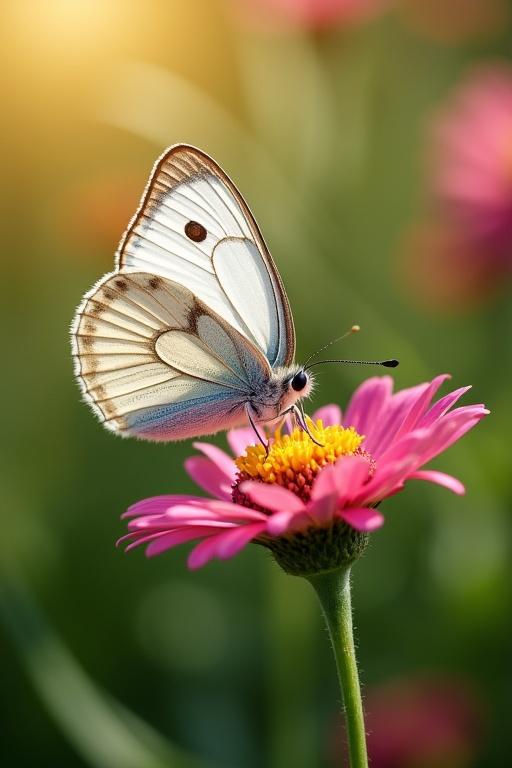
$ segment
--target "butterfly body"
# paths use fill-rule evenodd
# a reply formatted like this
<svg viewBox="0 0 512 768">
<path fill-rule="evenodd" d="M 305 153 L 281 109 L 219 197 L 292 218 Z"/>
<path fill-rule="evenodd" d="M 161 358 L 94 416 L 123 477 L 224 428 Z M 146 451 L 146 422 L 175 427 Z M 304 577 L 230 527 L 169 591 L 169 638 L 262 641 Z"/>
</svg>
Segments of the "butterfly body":
<svg viewBox="0 0 512 768">
<path fill-rule="evenodd" d="M 233 183 L 212 159 L 192 146 L 178 145 L 167 150 L 155 166 L 139 208 L 121 242 L 114 271 L 103 278 L 85 295 L 72 324 L 72 338 L 75 372 L 87 402 L 108 429 L 122 435 L 132 435 L 150 440 L 169 441 L 210 434 L 244 424 L 263 424 L 278 420 L 311 391 L 312 376 L 293 363 L 295 344 L 293 320 L 282 282 L 250 210 Z"/>
<path fill-rule="evenodd" d="M 185 413 L 175 404 L 163 406 L 157 411 L 150 414 L 143 412 L 133 419 L 128 418 L 122 425 L 118 424 L 115 431 L 122 431 L 156 441 L 164 441 L 177 440 L 214 434 L 220 429 L 225 430 L 247 425 L 251 420 L 254 425 L 271 425 L 278 422 L 288 413 L 299 398 L 298 394 L 290 390 L 290 382 L 295 369 L 284 369 L 272 374 L 266 382 L 259 382 L 257 389 L 233 396 L 227 393 L 214 392 L 196 401 L 193 407 L 193 417 L 189 415 L 190 404 L 188 400 Z"/>
</svg>

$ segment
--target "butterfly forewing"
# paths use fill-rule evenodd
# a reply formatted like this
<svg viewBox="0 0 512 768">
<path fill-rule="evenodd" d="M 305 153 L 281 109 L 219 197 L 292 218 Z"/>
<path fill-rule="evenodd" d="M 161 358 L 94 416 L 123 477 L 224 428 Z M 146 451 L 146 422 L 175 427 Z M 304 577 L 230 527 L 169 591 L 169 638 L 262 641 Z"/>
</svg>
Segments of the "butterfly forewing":
<svg viewBox="0 0 512 768">
<path fill-rule="evenodd" d="M 232 182 L 213 160 L 196 148 L 180 145 L 170 149 L 157 163 L 138 212 L 123 240 L 118 255 L 119 272 L 144 271 L 169 278 L 189 288 L 196 296 L 258 347 L 272 366 L 287 365 L 293 360 L 295 343 L 292 317 L 286 295 L 280 278 L 249 208 Z"/>
</svg>

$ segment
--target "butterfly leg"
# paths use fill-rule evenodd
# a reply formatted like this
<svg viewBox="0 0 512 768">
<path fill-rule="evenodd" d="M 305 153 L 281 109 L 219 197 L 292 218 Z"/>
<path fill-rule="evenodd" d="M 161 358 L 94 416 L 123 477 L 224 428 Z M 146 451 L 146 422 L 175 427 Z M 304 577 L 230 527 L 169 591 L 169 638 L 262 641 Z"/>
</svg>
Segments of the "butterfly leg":
<svg viewBox="0 0 512 768">
<path fill-rule="evenodd" d="M 316 445 L 321 446 L 324 444 L 318 442 L 312 434 L 307 424 L 305 415 L 301 409 L 295 404 L 292 408 L 293 408 L 293 414 L 302 430 L 305 432 Z"/>
<path fill-rule="evenodd" d="M 257 428 L 256 424 L 252 416 L 251 411 L 251 407 L 249 403 L 245 403 L 245 409 L 248 420 L 253 430 L 257 437 L 258 441 L 262 444 L 265 449 L 267 456 L 269 452 L 269 442 L 264 440 L 261 435 Z"/>
<path fill-rule="evenodd" d="M 287 416 L 290 416 L 293 421 L 291 425 L 289 421 L 289 426 L 295 428 L 299 427 L 305 431 L 308 431 L 304 426 L 304 416 L 302 413 L 302 418 L 298 419 L 297 416 L 298 411 L 297 409 L 297 405 L 292 405 L 284 411 L 279 416 L 280 420 L 279 427 L 281 427 L 284 421 L 287 421 Z"/>
<path fill-rule="evenodd" d="M 283 428 L 283 424 L 285 424 L 290 432 L 292 431 L 292 426 L 297 427 L 297 421 L 294 412 L 294 406 L 291 406 L 278 415 L 279 421 L 278 426 L 275 428 L 279 430 Z M 288 416 L 291 416 L 293 419 L 293 425 L 292 424 Z"/>
</svg>

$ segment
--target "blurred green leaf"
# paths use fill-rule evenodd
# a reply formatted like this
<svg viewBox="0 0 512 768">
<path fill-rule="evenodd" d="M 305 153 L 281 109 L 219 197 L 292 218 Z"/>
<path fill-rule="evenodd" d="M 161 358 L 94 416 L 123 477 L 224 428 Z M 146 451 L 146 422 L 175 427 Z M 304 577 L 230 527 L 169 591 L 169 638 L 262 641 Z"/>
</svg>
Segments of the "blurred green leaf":
<svg viewBox="0 0 512 768">
<path fill-rule="evenodd" d="M 5 580 L 0 593 L 0 617 L 15 644 L 30 680 L 47 711 L 56 722 L 66 737 L 89 765 L 95 768 L 211 768 L 211 764 L 201 761 L 176 748 L 142 720 L 123 706 L 92 681 L 48 625 L 26 589 L 17 581 L 10 577 Z"/>
</svg>

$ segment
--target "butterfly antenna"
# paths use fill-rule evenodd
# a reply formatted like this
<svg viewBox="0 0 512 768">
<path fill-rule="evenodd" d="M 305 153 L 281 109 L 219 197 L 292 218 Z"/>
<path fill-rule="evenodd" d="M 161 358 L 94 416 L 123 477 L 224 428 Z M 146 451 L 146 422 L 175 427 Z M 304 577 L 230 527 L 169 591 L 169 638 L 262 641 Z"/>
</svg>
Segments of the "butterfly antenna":
<svg viewBox="0 0 512 768">
<path fill-rule="evenodd" d="M 400 362 L 396 359 L 391 359 L 380 361 L 347 360 L 343 359 L 328 359 L 315 362 L 303 368 L 303 370 L 307 370 L 311 368 L 322 364 L 333 363 L 364 365 L 375 365 L 393 368 L 397 367 Z"/>
<path fill-rule="evenodd" d="M 360 325 L 353 325 L 350 329 L 340 336 L 336 338 L 331 340 L 326 344 L 310 355 L 304 364 L 304 369 L 308 366 L 309 362 L 318 356 L 322 352 L 334 344 L 346 338 L 347 337 L 360 331 Z"/>
</svg>

